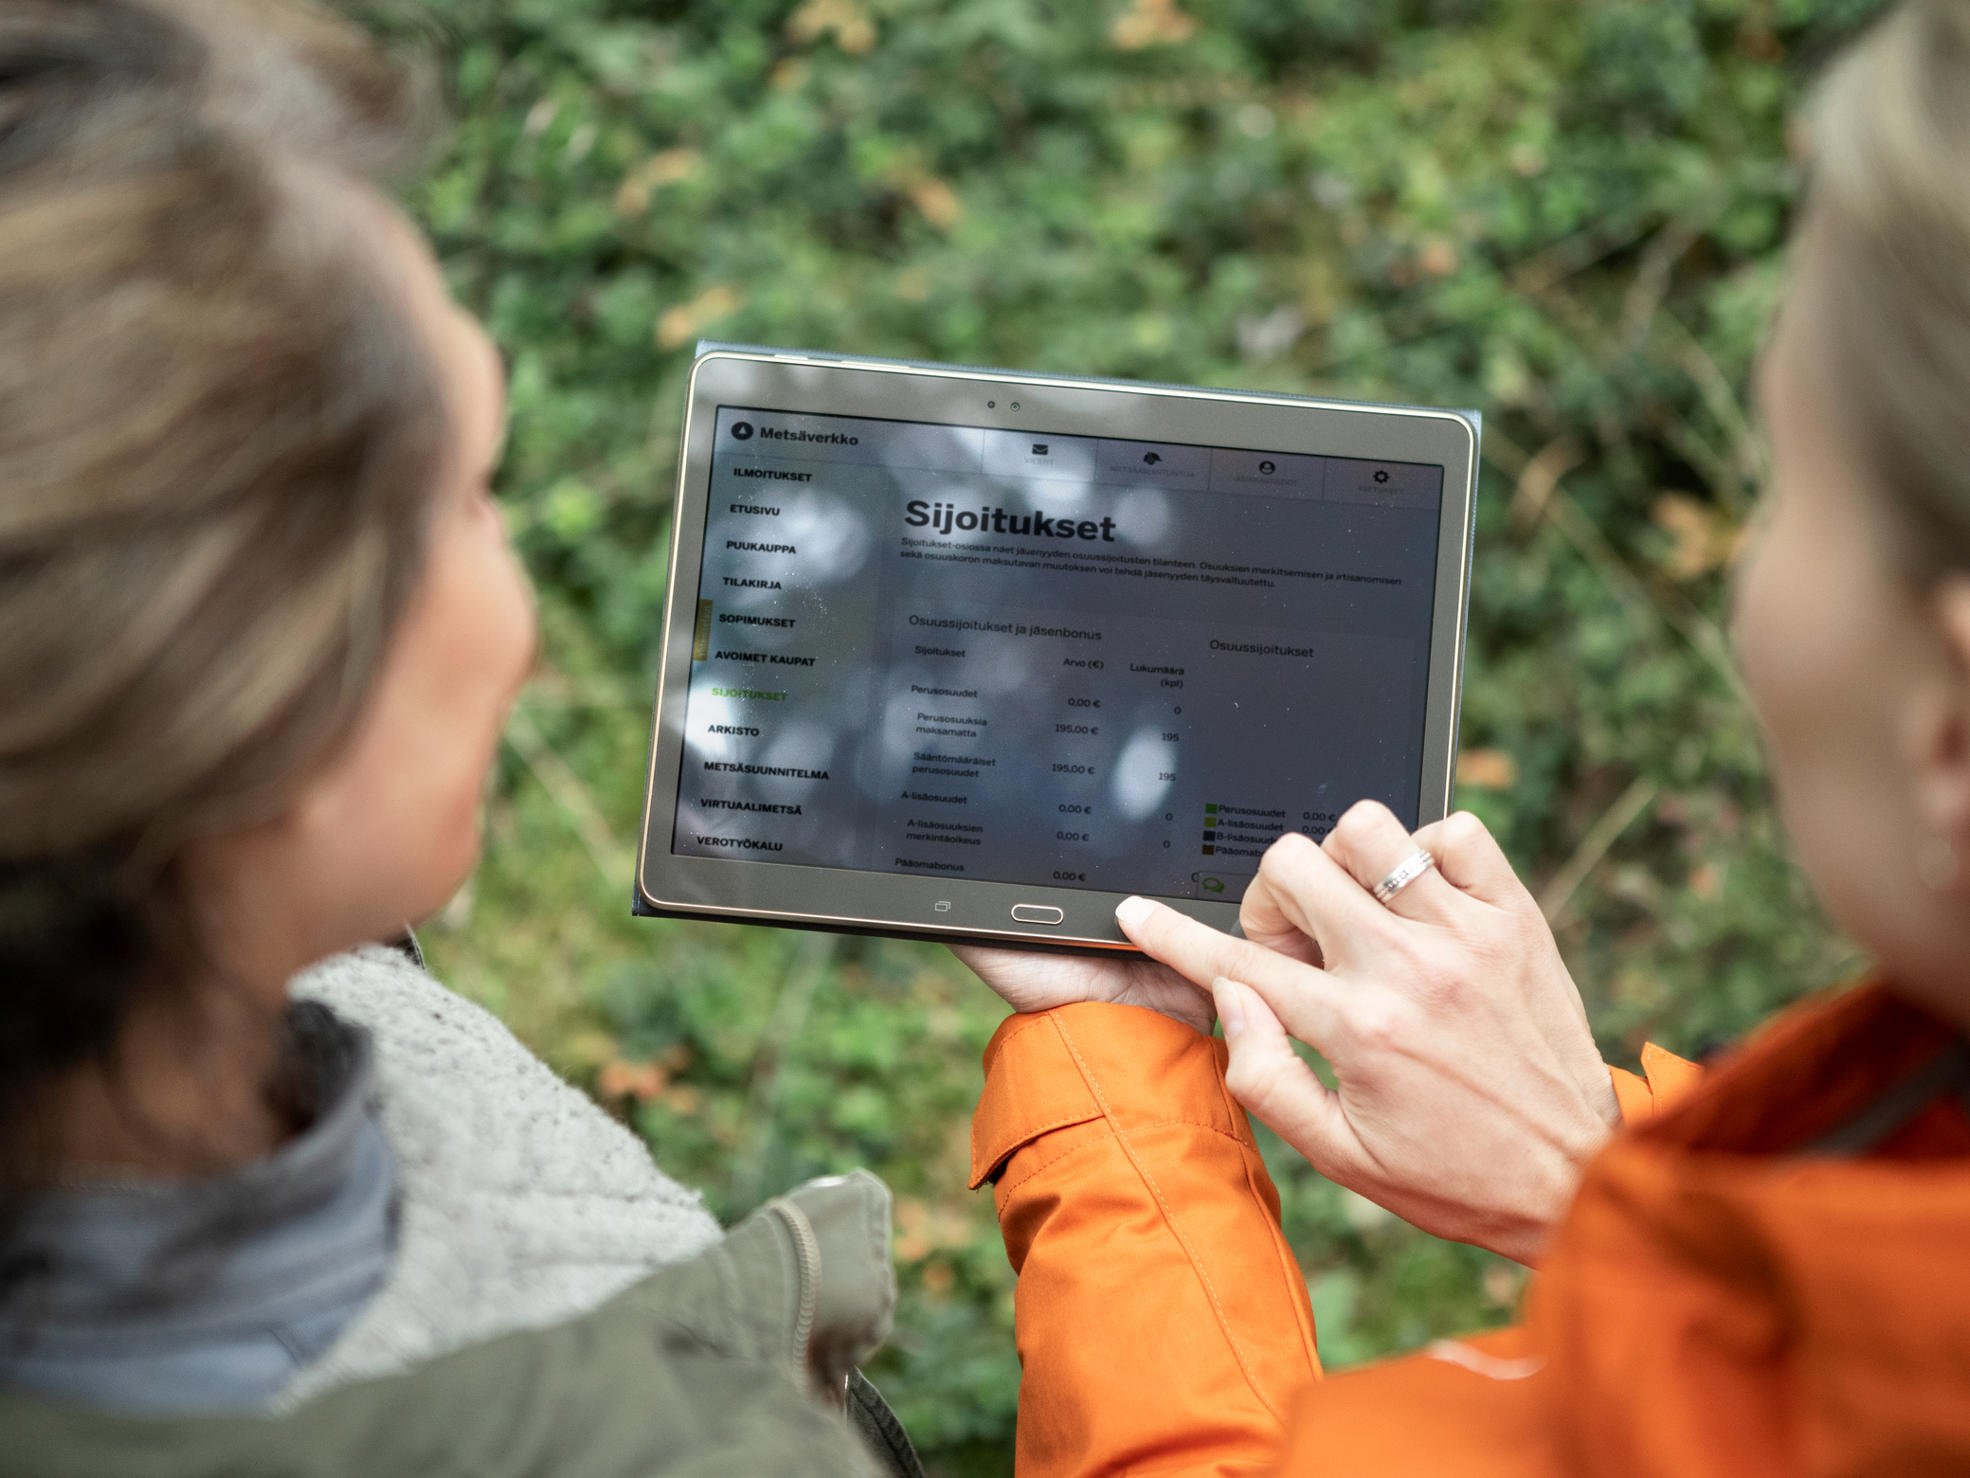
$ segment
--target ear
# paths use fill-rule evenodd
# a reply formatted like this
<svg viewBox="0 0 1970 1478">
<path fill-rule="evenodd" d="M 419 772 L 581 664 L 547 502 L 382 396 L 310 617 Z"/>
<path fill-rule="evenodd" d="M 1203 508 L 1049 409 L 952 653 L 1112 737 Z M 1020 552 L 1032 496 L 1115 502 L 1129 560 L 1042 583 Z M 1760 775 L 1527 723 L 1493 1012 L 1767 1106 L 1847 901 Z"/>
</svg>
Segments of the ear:
<svg viewBox="0 0 1970 1478">
<path fill-rule="evenodd" d="M 1908 756 L 1913 762 L 1918 820 L 1930 834 L 1947 838 L 1961 858 L 1970 859 L 1970 575 L 1951 572 L 1939 579 L 1926 604 L 1941 642 L 1941 660 L 1921 685 L 1910 719 Z"/>
</svg>

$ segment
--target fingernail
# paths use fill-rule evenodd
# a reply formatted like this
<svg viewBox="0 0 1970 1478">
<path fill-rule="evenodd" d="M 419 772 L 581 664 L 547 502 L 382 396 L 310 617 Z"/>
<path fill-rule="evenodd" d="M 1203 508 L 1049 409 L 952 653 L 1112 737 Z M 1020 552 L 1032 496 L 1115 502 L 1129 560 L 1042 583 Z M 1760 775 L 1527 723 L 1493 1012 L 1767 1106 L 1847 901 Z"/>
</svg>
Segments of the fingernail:
<svg viewBox="0 0 1970 1478">
<path fill-rule="evenodd" d="M 1116 907 L 1115 916 L 1126 933 L 1134 930 L 1149 914 L 1154 906 L 1150 901 L 1139 896 L 1130 896 Z"/>
<path fill-rule="evenodd" d="M 1240 992 L 1228 978 L 1218 977 L 1213 980 L 1211 988 L 1226 1040 L 1230 1041 L 1240 1034 L 1245 1027 L 1244 1008 Z"/>
</svg>

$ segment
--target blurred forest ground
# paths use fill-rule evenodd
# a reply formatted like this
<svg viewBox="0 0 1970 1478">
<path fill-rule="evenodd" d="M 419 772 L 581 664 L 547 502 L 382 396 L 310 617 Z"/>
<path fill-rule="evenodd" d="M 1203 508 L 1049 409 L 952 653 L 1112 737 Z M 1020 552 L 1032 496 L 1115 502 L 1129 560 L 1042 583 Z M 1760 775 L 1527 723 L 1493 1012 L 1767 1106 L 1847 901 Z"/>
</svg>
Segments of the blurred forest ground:
<svg viewBox="0 0 1970 1478">
<path fill-rule="evenodd" d="M 1017 1385 L 1009 1276 L 987 1198 L 963 1191 L 979 1051 L 1003 1010 L 938 947 L 628 918 L 684 375 L 697 336 L 1053 370 L 1478 407 L 1486 413 L 1458 800 L 1484 816 L 1546 906 L 1611 1058 L 1627 1061 L 1644 1037 L 1698 1052 L 1854 966 L 1789 863 L 1725 640 L 1725 568 L 1765 467 L 1745 383 L 1780 278 L 1783 233 L 1800 185 L 1787 134 L 1814 67 L 1875 8 L 1871 0 L 426 0 L 422 0 L 390 0 L 382 21 L 440 59 L 457 129 L 414 202 L 467 302 L 512 357 L 512 441 L 500 487 L 541 595 L 546 651 L 503 753 L 481 874 L 427 937 L 436 969 L 640 1129 L 664 1164 L 730 1217 L 801 1177 L 866 1163 L 895 1187 L 902 1302 L 895 1341 L 874 1371 L 939 1473 L 1006 1473 Z M 1517 1268 L 1416 1234 L 1271 1152 L 1329 1361 L 1338 1366 L 1509 1316 L 1523 1283 Z"/>
</svg>

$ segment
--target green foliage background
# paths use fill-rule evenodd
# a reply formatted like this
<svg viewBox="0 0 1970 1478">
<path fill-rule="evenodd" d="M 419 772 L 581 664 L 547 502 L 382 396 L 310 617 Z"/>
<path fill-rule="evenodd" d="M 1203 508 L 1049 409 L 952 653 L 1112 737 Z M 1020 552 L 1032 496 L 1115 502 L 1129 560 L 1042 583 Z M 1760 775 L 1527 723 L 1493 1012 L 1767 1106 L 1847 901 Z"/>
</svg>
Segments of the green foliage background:
<svg viewBox="0 0 1970 1478">
<path fill-rule="evenodd" d="M 1486 817 L 1545 904 L 1613 1059 L 1652 1037 L 1689 1052 L 1737 1035 L 1779 1003 L 1853 967 L 1789 863 L 1725 642 L 1725 563 L 1765 467 L 1744 385 L 1781 273 L 1783 233 L 1799 187 L 1786 133 L 1814 64 L 1874 8 L 1870 0 L 472 0 L 468 0 L 428 0 L 390 12 L 440 63 L 458 126 L 415 202 L 458 288 L 511 355 L 513 432 L 501 488 L 541 594 L 546 658 L 503 751 L 481 875 L 427 937 L 440 975 L 501 1011 L 527 1041 L 629 1118 L 667 1166 L 729 1217 L 801 1177 L 866 1163 L 896 1187 L 902 1303 L 897 1338 L 875 1372 L 939 1472 L 1006 1473 L 1016 1394 L 1009 1276 L 987 1201 L 962 1190 L 979 1051 L 1003 1010 L 937 947 L 627 918 L 684 372 L 697 335 L 882 354 L 1477 407 L 1487 413 L 1459 800 Z M 1416 1234 L 1273 1152 L 1290 1234 L 1312 1286 L 1325 1355 L 1338 1366 L 1508 1316 L 1522 1284 L 1517 1269 Z"/>
</svg>

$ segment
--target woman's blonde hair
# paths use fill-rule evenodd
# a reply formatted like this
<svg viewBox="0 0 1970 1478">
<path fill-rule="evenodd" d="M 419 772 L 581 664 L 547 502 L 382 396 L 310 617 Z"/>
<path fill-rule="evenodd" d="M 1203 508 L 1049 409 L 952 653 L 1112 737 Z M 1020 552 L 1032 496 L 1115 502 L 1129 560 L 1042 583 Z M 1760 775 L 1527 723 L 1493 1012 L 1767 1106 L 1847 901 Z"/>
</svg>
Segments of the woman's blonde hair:
<svg viewBox="0 0 1970 1478">
<path fill-rule="evenodd" d="M 1849 447 L 1879 489 L 1892 546 L 1918 582 L 1970 564 L 1970 233 L 1970 4 L 1962 0 L 1912 0 L 1889 13 L 1835 63 L 1821 82 L 1809 115 L 1812 177 L 1806 229 L 1815 234 L 1814 373 Z"/>
<path fill-rule="evenodd" d="M 424 561 L 426 517 L 450 442 L 442 384 L 338 182 L 386 169 L 414 143 L 421 94 L 361 37 L 312 10 L 251 0 L 6 0 L 0 7 L 0 1075 L 0 1133 L 39 1081 L 109 1047 L 132 992 L 168 983 L 192 937 L 175 867 L 189 842 L 278 812 L 285 796 L 349 734 Z"/>
</svg>

